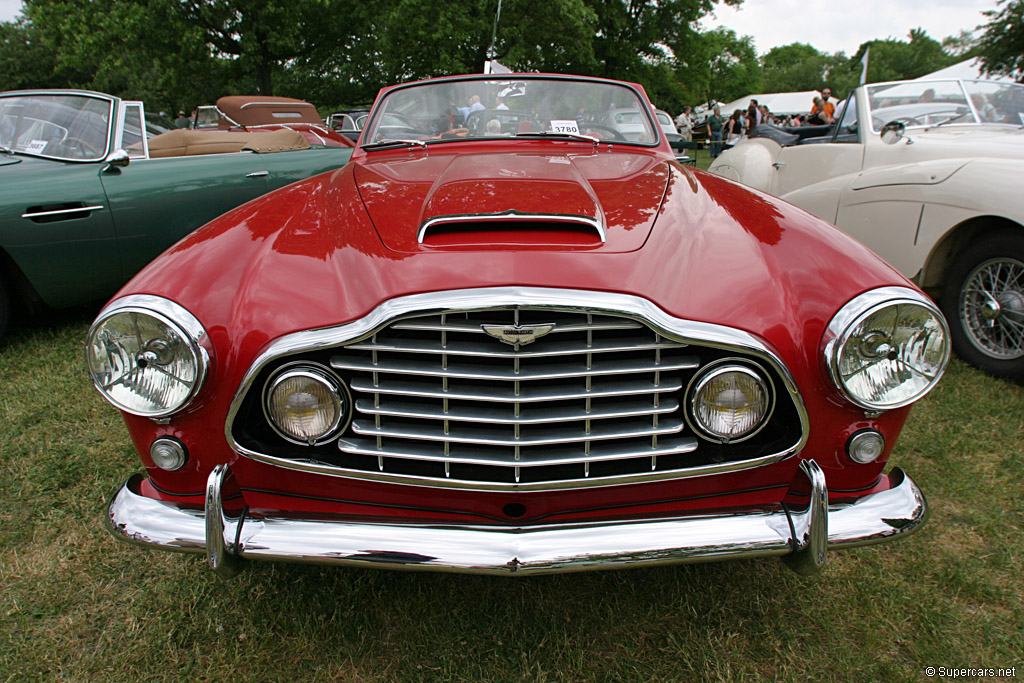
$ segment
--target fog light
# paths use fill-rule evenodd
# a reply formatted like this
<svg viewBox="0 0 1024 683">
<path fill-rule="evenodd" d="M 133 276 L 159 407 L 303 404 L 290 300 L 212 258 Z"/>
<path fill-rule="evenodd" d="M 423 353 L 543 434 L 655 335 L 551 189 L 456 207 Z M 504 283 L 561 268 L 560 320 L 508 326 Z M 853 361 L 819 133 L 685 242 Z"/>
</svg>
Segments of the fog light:
<svg viewBox="0 0 1024 683">
<path fill-rule="evenodd" d="M 772 410 L 773 398 L 769 383 L 759 370 L 726 360 L 709 366 L 692 380 L 689 390 L 690 408 L 687 419 L 698 434 L 707 439 L 720 443 L 738 442 L 751 437 L 763 427 Z"/>
<path fill-rule="evenodd" d="M 179 441 L 175 439 L 167 437 L 161 437 L 154 441 L 150 449 L 150 456 L 156 466 L 167 471 L 175 471 L 184 466 L 187 461 L 187 452 L 184 445 Z"/>
<path fill-rule="evenodd" d="M 297 364 L 283 369 L 270 379 L 265 389 L 264 411 L 271 425 L 279 435 L 291 442 L 311 446 L 321 444 L 335 437 L 343 428 L 348 417 L 351 400 L 344 384 L 335 375 L 325 368 L 312 364 Z"/>
<path fill-rule="evenodd" d="M 861 464 L 866 464 L 874 461 L 880 457 L 884 451 L 885 445 L 885 440 L 881 433 L 874 430 L 866 430 L 853 435 L 847 445 L 847 451 L 850 458 L 854 461 Z"/>
</svg>

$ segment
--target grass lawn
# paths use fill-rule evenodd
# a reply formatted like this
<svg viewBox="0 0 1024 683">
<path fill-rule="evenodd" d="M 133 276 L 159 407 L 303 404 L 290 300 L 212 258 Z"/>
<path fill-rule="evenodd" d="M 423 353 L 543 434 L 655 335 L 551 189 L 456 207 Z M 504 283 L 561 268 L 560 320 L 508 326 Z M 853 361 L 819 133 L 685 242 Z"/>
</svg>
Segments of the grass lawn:
<svg viewBox="0 0 1024 683">
<path fill-rule="evenodd" d="M 913 475 L 929 499 L 933 517 L 922 531 L 901 542 L 831 554 L 825 570 L 811 578 L 797 577 L 776 560 L 755 560 L 545 577 L 499 578 L 254 563 L 234 581 L 222 581 L 205 566 L 205 558 L 143 550 L 115 541 L 101 526 L 107 498 L 139 465 L 118 413 L 93 391 L 84 368 L 82 345 L 92 313 L 80 311 L 45 323 L 20 323 L 0 346 L 0 680 L 13 681 L 800 681 L 926 681 L 925 667 L 1014 667 L 1024 676 L 1024 503 L 1021 496 L 1024 432 L 1024 387 L 990 378 L 955 360 L 938 389 L 914 409 L 892 461 Z"/>
</svg>

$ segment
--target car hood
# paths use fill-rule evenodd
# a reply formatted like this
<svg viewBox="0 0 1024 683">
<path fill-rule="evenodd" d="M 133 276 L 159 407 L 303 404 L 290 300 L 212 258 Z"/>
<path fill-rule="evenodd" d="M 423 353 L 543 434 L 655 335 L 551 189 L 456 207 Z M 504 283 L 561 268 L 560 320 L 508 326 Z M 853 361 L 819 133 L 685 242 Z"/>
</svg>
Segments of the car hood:
<svg viewBox="0 0 1024 683">
<path fill-rule="evenodd" d="M 421 199 L 410 203 L 393 196 L 394 215 L 384 217 L 384 203 L 360 203 L 368 185 L 366 170 L 353 165 L 294 184 L 235 209 L 187 237 L 139 273 L 120 293 L 162 295 L 186 307 L 203 323 L 218 351 L 218 368 L 235 387 L 251 362 L 270 342 L 289 333 L 338 325 L 359 319 L 393 298 L 430 292 L 491 287 L 524 287 L 625 293 L 644 298 L 675 317 L 726 326 L 751 333 L 773 347 L 796 374 L 820 378 L 820 340 L 832 316 L 853 297 L 876 286 L 911 285 L 881 259 L 833 227 L 796 208 L 719 177 L 683 168 L 654 153 L 638 166 L 641 178 L 666 178 L 664 198 L 648 188 L 655 201 L 645 209 L 626 201 L 635 187 L 599 188 L 596 180 L 588 181 L 597 200 L 586 208 L 603 211 L 609 224 L 609 243 L 584 252 L 573 248 L 435 248 L 416 244 L 415 233 L 424 213 L 453 199 L 436 191 L 436 181 L 414 188 Z M 617 248 L 617 230 L 625 241 L 633 233 L 649 233 L 645 244 L 628 252 Z M 631 230 L 612 216 L 627 205 L 636 222 Z M 572 195 L 583 202 L 591 193 L 577 177 Z M 388 187 L 409 191 L 412 182 L 388 183 Z"/>
<path fill-rule="evenodd" d="M 445 154 L 432 149 L 398 155 L 374 153 L 354 164 L 353 172 L 358 191 L 379 236 L 388 249 L 406 253 L 432 249 L 581 249 L 617 253 L 637 250 L 647 238 L 666 191 L 670 175 L 669 161 L 647 153 L 597 151 L 585 154 L 492 152 Z"/>
</svg>

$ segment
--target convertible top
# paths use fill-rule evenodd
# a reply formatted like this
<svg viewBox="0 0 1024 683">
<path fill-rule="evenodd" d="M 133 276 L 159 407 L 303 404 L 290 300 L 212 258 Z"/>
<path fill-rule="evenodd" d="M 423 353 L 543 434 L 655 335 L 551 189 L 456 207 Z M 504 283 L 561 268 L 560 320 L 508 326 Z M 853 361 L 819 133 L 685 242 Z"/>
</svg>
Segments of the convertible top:
<svg viewBox="0 0 1024 683">
<path fill-rule="evenodd" d="M 310 144 L 300 132 L 289 129 L 255 132 L 237 132 L 231 131 L 177 129 L 155 136 L 148 141 L 150 158 L 159 158 L 240 152 L 245 151 L 264 153 L 308 149 Z"/>
</svg>

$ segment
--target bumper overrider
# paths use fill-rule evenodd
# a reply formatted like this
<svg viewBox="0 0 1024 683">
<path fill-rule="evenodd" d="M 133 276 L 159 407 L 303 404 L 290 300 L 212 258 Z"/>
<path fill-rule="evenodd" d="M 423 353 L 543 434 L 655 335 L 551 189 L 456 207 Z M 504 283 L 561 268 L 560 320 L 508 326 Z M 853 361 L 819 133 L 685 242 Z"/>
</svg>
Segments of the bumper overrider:
<svg viewBox="0 0 1024 683">
<path fill-rule="evenodd" d="M 108 530 L 126 542 L 172 551 L 206 553 L 212 568 L 226 577 L 235 573 L 244 559 L 308 562 L 369 567 L 502 574 L 539 574 L 750 557 L 779 556 L 799 574 L 810 574 L 822 568 L 829 549 L 860 546 L 886 541 L 917 530 L 927 519 L 927 503 L 917 485 L 898 467 L 889 474 L 891 488 L 842 505 L 829 505 L 824 473 L 812 459 L 799 466 L 811 485 L 810 503 L 798 512 L 785 507 L 629 521 L 509 527 L 326 520 L 247 516 L 245 507 L 232 510 L 229 502 L 240 500 L 240 490 L 228 466 L 220 464 L 208 478 L 205 509 L 186 508 L 151 499 L 139 493 L 143 477 L 135 474 L 117 491 L 108 508 Z"/>
</svg>

